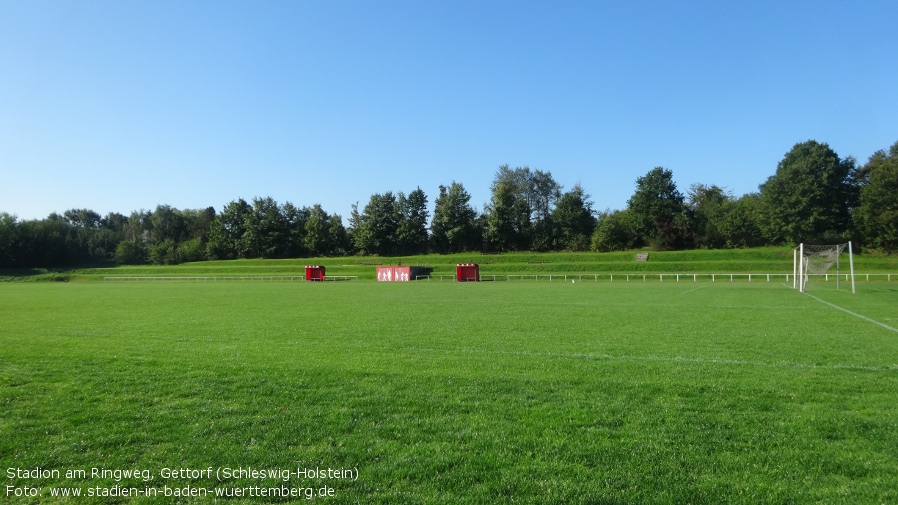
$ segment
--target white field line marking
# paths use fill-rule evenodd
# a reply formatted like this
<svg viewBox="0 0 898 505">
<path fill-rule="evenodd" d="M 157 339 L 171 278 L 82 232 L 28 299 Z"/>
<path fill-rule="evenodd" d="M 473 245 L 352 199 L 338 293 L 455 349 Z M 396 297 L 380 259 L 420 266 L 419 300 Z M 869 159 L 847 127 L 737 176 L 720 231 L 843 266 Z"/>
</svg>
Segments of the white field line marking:
<svg viewBox="0 0 898 505">
<path fill-rule="evenodd" d="M 898 333 L 898 329 L 862 315 L 828 302 L 809 294 L 806 293 L 804 294 L 818 301 L 835 309 L 842 311 L 859 318 L 877 325 L 891 331 Z"/>
<path fill-rule="evenodd" d="M 789 362 L 771 362 L 708 358 L 693 358 L 677 356 L 660 356 L 650 355 L 646 356 L 581 353 L 570 353 L 490 350 L 475 348 L 442 348 L 404 347 L 403 349 L 414 351 L 438 352 L 446 354 L 493 354 L 572 359 L 582 359 L 620 361 L 640 361 L 676 363 L 713 364 L 768 367 L 808 369 L 836 369 L 880 371 L 898 370 L 898 364 L 875 366 L 877 365 L 859 365 L 845 364 L 823 365 Z"/>
<path fill-rule="evenodd" d="M 682 295 L 683 294 L 687 294 L 707 287 L 709 286 L 702 286 L 692 289 L 679 293 Z"/>
</svg>

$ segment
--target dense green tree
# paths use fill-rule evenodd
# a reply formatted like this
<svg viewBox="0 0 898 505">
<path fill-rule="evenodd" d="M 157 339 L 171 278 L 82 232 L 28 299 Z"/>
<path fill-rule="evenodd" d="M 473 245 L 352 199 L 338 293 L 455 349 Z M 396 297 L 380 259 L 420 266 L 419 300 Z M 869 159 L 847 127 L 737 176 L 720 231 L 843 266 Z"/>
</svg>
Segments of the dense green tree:
<svg viewBox="0 0 898 505">
<path fill-rule="evenodd" d="M 723 189 L 715 185 L 693 184 L 687 193 L 688 197 L 687 203 L 692 217 L 692 234 L 695 246 L 701 248 L 721 248 L 727 246 L 727 240 L 720 228 L 733 201 L 733 197 Z"/>
<path fill-rule="evenodd" d="M 100 224 L 101 228 L 108 229 L 118 233 L 123 233 L 125 226 L 127 223 L 128 218 L 122 214 L 115 212 L 110 212 L 100 220 Z"/>
<path fill-rule="evenodd" d="M 531 247 L 535 250 L 543 251 L 552 249 L 557 235 L 555 229 L 557 225 L 554 220 L 554 209 L 561 196 L 562 186 L 555 181 L 549 171 L 534 170 L 529 177 L 529 190 L 528 195 L 529 205 L 532 211 L 531 218 L 533 225 Z"/>
<path fill-rule="evenodd" d="M 167 241 L 173 244 L 175 244 L 187 237 L 187 224 L 181 211 L 166 204 L 164 205 L 158 205 L 154 211 L 149 215 L 150 233 L 150 241 L 152 245 L 159 244 Z"/>
<path fill-rule="evenodd" d="M 468 251 L 477 247 L 477 213 L 469 204 L 471 197 L 462 184 L 453 181 L 448 188 L 440 184 L 439 195 L 435 201 L 434 213 L 430 228 L 433 251 L 440 253 L 446 253 Z"/>
<path fill-rule="evenodd" d="M 732 201 L 726 202 L 722 220 L 715 225 L 717 229 L 724 239 L 726 247 L 737 247 L 744 248 L 765 245 L 760 223 L 761 219 L 761 208 L 760 195 L 756 193 L 750 193 Z"/>
<path fill-rule="evenodd" d="M 214 208 L 183 210 L 160 204 L 154 211 L 133 211 L 129 217 L 113 212 L 104 217 L 88 209 L 69 209 L 62 214 L 52 213 L 46 219 L 22 222 L 7 214 L 0 215 L 0 267 L 54 267 L 113 261 L 122 264 L 174 264 L 186 261 L 199 261 L 211 258 L 264 257 L 298 257 L 306 252 L 302 242 L 308 209 L 297 209 L 288 203 L 280 207 L 272 198 L 255 198 L 252 207 L 241 199 L 228 205 L 222 216 L 216 216 Z M 327 230 L 336 246 L 333 251 L 346 252 L 346 231 L 339 216 L 329 218 Z"/>
<path fill-rule="evenodd" d="M 407 196 L 400 192 L 397 199 L 396 206 L 398 218 L 398 223 L 395 240 L 399 253 L 404 255 L 426 253 L 429 239 L 427 225 L 429 214 L 427 207 L 428 200 L 423 190 L 418 187 Z"/>
<path fill-rule="evenodd" d="M 150 263 L 158 265 L 170 265 L 182 263 L 177 246 L 173 240 L 169 239 L 165 239 L 161 241 L 151 244 L 149 248 L 149 257 Z"/>
<path fill-rule="evenodd" d="M 179 262 L 193 262 L 202 261 L 207 259 L 206 247 L 201 237 L 195 237 L 184 241 L 177 245 L 176 257 Z"/>
<path fill-rule="evenodd" d="M 246 223 L 253 211 L 252 207 L 244 199 L 240 198 L 226 204 L 222 211 L 214 220 L 210 232 L 210 237 L 208 247 L 211 257 L 218 259 L 231 259 L 247 257 L 247 250 L 244 239 L 246 231 Z"/>
<path fill-rule="evenodd" d="M 113 260 L 118 244 L 125 238 L 125 229 L 128 218 L 122 214 L 114 212 L 110 212 L 100 220 L 99 228 L 92 238 L 91 248 L 95 251 L 102 251 L 104 260 Z M 99 254 L 94 255 L 99 257 Z"/>
<path fill-rule="evenodd" d="M 131 217 L 122 225 L 120 217 L 110 216 L 110 222 L 113 226 L 121 228 L 120 235 L 123 240 L 141 242 L 141 250 L 145 250 L 147 254 L 124 254 L 117 250 L 115 256 L 118 263 L 124 258 L 133 261 L 146 257 L 151 264 L 176 264 L 186 261 L 199 261 L 207 258 L 206 247 L 215 218 L 214 208 L 181 210 L 166 204 L 157 205 L 152 212 L 143 211 L 132 213 Z M 131 245 L 127 245 L 125 252 L 140 252 Z"/>
<path fill-rule="evenodd" d="M 389 191 L 383 194 L 373 194 L 361 214 L 357 210 L 357 204 L 353 209 L 353 215 L 351 219 L 352 229 L 352 237 L 356 248 L 362 254 L 385 255 L 393 254 L 397 251 L 396 235 L 399 225 L 399 219 L 397 211 L 397 197 Z"/>
<path fill-rule="evenodd" d="M 73 226 L 82 228 L 95 229 L 99 227 L 101 222 L 101 216 L 97 213 L 89 209 L 71 209 L 64 212 L 63 216 L 66 221 Z"/>
<path fill-rule="evenodd" d="M 121 232 L 117 232 L 109 228 L 101 227 L 88 233 L 88 239 L 87 243 L 88 249 L 88 255 L 92 261 L 101 262 L 111 261 L 116 250 L 118 243 L 121 242 L 123 237 Z"/>
<path fill-rule="evenodd" d="M 149 252 L 145 244 L 140 239 L 128 239 L 120 242 L 117 246 L 114 256 L 114 261 L 121 265 L 132 265 L 145 264 L 149 262 Z"/>
<path fill-rule="evenodd" d="M 278 203 L 270 197 L 258 197 L 253 199 L 252 206 L 252 212 L 248 215 L 244 237 L 248 258 L 283 258 L 287 256 L 290 232 L 287 220 Z"/>
<path fill-rule="evenodd" d="M 529 250 L 532 242 L 532 216 L 531 195 L 529 179 L 531 175 L 529 167 L 511 169 L 508 165 L 503 165 L 498 168 L 490 188 L 491 198 L 485 209 L 486 219 L 486 227 L 484 235 L 485 244 L 492 250 L 502 251 Z"/>
<path fill-rule="evenodd" d="M 147 245 L 151 242 L 151 238 L 150 231 L 152 228 L 150 221 L 151 212 L 142 209 L 139 211 L 132 211 L 123 227 L 123 235 L 125 240 L 138 240 Z"/>
<path fill-rule="evenodd" d="M 486 222 L 485 240 L 492 249 L 500 251 L 517 251 L 530 249 L 532 227 L 530 217 L 530 208 L 525 199 L 521 198 L 517 188 L 509 182 L 500 182 L 494 186 L 491 200 L 488 208 Z"/>
<path fill-rule="evenodd" d="M 774 244 L 809 242 L 822 243 L 845 240 L 851 225 L 851 211 L 859 202 L 859 189 L 856 178 L 855 163 L 852 158 L 842 159 L 826 144 L 811 140 L 795 145 L 778 164 L 776 173 L 760 186 L 763 230 L 768 241 Z"/>
<path fill-rule="evenodd" d="M 864 245 L 890 253 L 898 252 L 898 141 L 890 147 L 888 152 L 881 150 L 872 155 L 862 169 L 866 183 L 860 191 L 860 206 L 856 209 L 855 222 L 863 237 Z"/>
<path fill-rule="evenodd" d="M 20 261 L 19 254 L 19 237 L 18 220 L 17 216 L 6 212 L 0 212 L 0 268 L 9 268 L 17 266 Z"/>
<path fill-rule="evenodd" d="M 635 219 L 631 211 L 627 210 L 606 211 L 599 214 L 591 240 L 591 249 L 600 252 L 621 251 L 631 249 L 640 245 Z"/>
<path fill-rule="evenodd" d="M 825 144 L 810 141 L 794 145 L 757 193 L 735 198 L 719 186 L 693 184 L 686 199 L 677 189 L 670 171 L 658 166 L 636 181 L 636 190 L 624 210 L 595 214 L 581 185 L 565 193 L 549 172 L 505 165 L 498 168 L 491 185 L 491 198 L 481 215 L 470 206 L 470 196 L 460 183 L 440 187 L 428 233 L 427 197 L 420 187 L 408 194 L 390 192 L 373 195 L 361 213 L 355 204 L 346 229 L 340 216 L 330 215 L 319 205 L 298 208 L 289 202 L 281 206 L 270 197 L 232 201 L 217 215 L 214 208 L 181 210 L 165 205 L 124 215 L 112 212 L 103 217 L 89 209 L 73 209 L 38 220 L 21 221 L 8 213 L 0 213 L 0 267 L 62 266 L 112 260 L 121 263 L 174 263 L 212 258 L 269 258 L 338 255 L 352 253 L 395 255 L 460 252 L 481 248 L 499 251 L 544 250 L 618 250 L 649 245 L 658 248 L 704 247 L 745 247 L 801 241 L 828 242 L 861 236 L 865 246 L 891 252 L 898 252 L 898 168 L 898 143 L 874 154 L 862 168 L 851 158 L 842 159 Z"/>
<path fill-rule="evenodd" d="M 308 207 L 297 207 L 290 202 L 286 202 L 280 209 L 284 221 L 285 231 L 283 250 L 283 257 L 293 258 L 307 256 L 311 253 L 306 244 L 307 223 L 313 210 Z"/>
<path fill-rule="evenodd" d="M 341 254 L 348 250 L 346 231 L 339 216 L 330 216 L 317 204 L 312 207 L 297 207 L 290 202 L 280 205 L 270 197 L 253 199 L 252 206 L 242 199 L 228 204 L 214 220 L 210 232 L 208 247 L 209 255 L 215 258 L 278 258 Z"/>
<path fill-rule="evenodd" d="M 562 186 L 553 179 L 550 171 L 532 170 L 528 167 L 517 167 L 513 169 L 506 165 L 502 165 L 496 171 L 491 187 L 491 191 L 495 191 L 500 183 L 505 184 L 507 190 L 509 189 L 518 197 L 524 199 L 531 214 L 531 219 L 535 222 L 548 219 L 556 202 L 561 196 Z"/>
<path fill-rule="evenodd" d="M 494 197 L 501 183 L 503 193 L 502 198 L 503 204 L 515 209 L 514 215 L 516 220 L 526 211 L 528 222 L 525 226 L 521 221 L 497 227 L 498 223 L 494 223 L 490 236 L 499 228 L 524 230 L 527 234 L 516 240 L 502 239 L 504 243 L 515 243 L 517 249 L 526 249 L 547 250 L 551 247 L 554 236 L 552 217 L 552 211 L 561 194 L 562 186 L 557 183 L 549 171 L 532 170 L 528 167 L 519 167 L 512 169 L 507 165 L 503 165 L 497 170 L 490 188 Z M 487 213 L 491 213 L 492 203 L 491 203 Z"/>
<path fill-rule="evenodd" d="M 19 240 L 18 255 L 19 259 L 16 266 L 21 267 L 46 267 L 69 266 L 81 259 L 79 251 L 73 250 L 72 245 L 68 240 L 71 226 L 63 217 L 53 212 L 48 218 L 41 220 L 27 220 L 20 223 L 18 227 L 18 236 Z"/>
<path fill-rule="evenodd" d="M 559 250 L 584 251 L 589 249 L 591 238 L 595 228 L 596 221 L 589 197 L 580 185 L 576 184 L 571 190 L 563 194 L 552 211 L 551 220 L 554 225 L 555 238 L 552 249 Z"/>
<path fill-rule="evenodd" d="M 657 166 L 644 176 L 637 179 L 636 184 L 637 188 L 634 194 L 628 201 L 628 209 L 631 213 L 637 233 L 644 237 L 646 242 L 656 248 L 680 248 L 689 245 L 689 236 L 690 220 L 684 198 L 677 188 L 671 171 Z"/>
<path fill-rule="evenodd" d="M 117 245 L 112 259 L 119 264 L 145 264 L 150 262 L 149 249 L 152 245 L 151 234 L 151 212 L 144 210 L 132 211 L 128 217 L 121 221 L 116 217 L 112 219 L 119 223 L 122 240 Z"/>
<path fill-rule="evenodd" d="M 184 239 L 191 238 L 189 239 L 197 238 L 201 239 L 201 242 L 206 242 L 211 231 L 212 225 L 216 216 L 215 208 L 211 207 L 203 209 L 185 209 L 180 211 L 184 224 Z"/>
<path fill-rule="evenodd" d="M 349 239 L 348 233 L 343 223 L 342 216 L 334 214 L 329 217 L 330 224 L 329 229 L 330 238 L 329 242 L 331 249 L 325 253 L 330 256 L 342 256 L 350 253 L 352 249 L 351 241 Z"/>
<path fill-rule="evenodd" d="M 529 206 L 533 213 L 533 217 L 537 222 L 549 220 L 555 205 L 562 195 L 561 190 L 564 188 L 554 180 L 550 171 L 542 171 L 537 169 L 531 172 L 528 178 L 528 192 Z"/>
<path fill-rule="evenodd" d="M 361 252 L 357 244 L 358 235 L 362 228 L 362 217 L 358 207 L 358 202 L 356 202 L 351 205 L 350 217 L 348 218 L 349 226 L 347 230 L 347 234 L 351 249 L 353 252 L 361 254 Z"/>
<path fill-rule="evenodd" d="M 10 242 L 0 256 L 7 257 L 0 264 L 22 264 L 26 263 L 30 266 L 50 267 L 71 265 L 88 262 L 93 263 L 108 261 L 111 257 L 120 238 L 119 234 L 102 226 L 102 220 L 99 214 L 89 209 L 70 209 L 61 214 L 53 213 L 44 220 L 34 220 L 20 223 L 7 219 L 6 229 L 13 233 L 9 235 Z"/>
<path fill-rule="evenodd" d="M 90 242 L 92 234 L 98 229 L 100 216 L 89 209 L 71 209 L 66 211 L 61 215 L 54 213 L 48 218 L 59 231 L 52 239 L 47 239 L 54 242 L 58 240 L 62 242 L 64 260 L 65 264 L 72 264 L 91 260 Z"/>
<path fill-rule="evenodd" d="M 304 244 L 308 252 L 313 256 L 325 256 L 333 254 L 338 248 L 334 241 L 334 235 L 332 231 L 333 222 L 330 215 L 322 208 L 320 204 L 316 204 L 310 209 L 308 217 L 305 223 L 305 229 Z"/>
</svg>

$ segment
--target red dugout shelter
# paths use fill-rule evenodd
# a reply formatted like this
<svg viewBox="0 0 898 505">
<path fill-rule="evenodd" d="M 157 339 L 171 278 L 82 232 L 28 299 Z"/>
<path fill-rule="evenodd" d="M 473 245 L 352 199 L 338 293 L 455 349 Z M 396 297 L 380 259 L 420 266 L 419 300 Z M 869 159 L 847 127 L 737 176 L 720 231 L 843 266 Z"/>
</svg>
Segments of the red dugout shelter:
<svg viewBox="0 0 898 505">
<path fill-rule="evenodd" d="M 459 282 L 479 281 L 479 264 L 469 263 L 471 264 L 457 264 L 456 280 Z"/>
<path fill-rule="evenodd" d="M 325 266 L 305 266 L 305 281 L 325 281 Z"/>
</svg>

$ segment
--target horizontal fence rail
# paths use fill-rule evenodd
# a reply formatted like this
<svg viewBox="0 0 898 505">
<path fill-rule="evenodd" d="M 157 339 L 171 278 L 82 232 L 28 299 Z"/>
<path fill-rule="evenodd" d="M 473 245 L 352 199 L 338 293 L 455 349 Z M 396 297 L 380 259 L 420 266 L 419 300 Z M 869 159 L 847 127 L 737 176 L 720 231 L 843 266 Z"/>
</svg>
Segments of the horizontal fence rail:
<svg viewBox="0 0 898 505">
<path fill-rule="evenodd" d="M 306 281 L 305 276 L 300 275 L 296 276 L 114 276 L 104 277 L 104 281 L 154 281 L 171 282 L 175 281 L 190 282 L 245 282 L 249 281 L 264 282 L 287 282 Z M 357 280 L 358 276 L 343 275 L 339 276 L 324 276 L 324 281 L 344 281 Z M 316 279 L 313 280 L 321 282 Z"/>
<path fill-rule="evenodd" d="M 429 281 L 435 278 L 442 282 L 443 281 L 456 281 L 456 275 L 452 274 L 448 274 L 436 275 L 432 274 L 430 275 L 418 275 L 414 278 L 417 280 L 427 279 Z"/>
<path fill-rule="evenodd" d="M 710 282 L 789 282 L 793 280 L 793 274 L 777 273 L 668 273 L 622 274 L 610 274 L 603 274 L 480 274 L 480 281 L 533 281 L 537 282 L 570 281 L 588 281 L 597 282 L 601 281 L 616 282 L 697 282 L 701 281 Z M 898 281 L 898 274 L 884 273 L 880 274 L 855 274 L 855 281 L 869 281 L 892 282 L 893 276 Z M 812 282 L 834 282 L 837 278 L 846 281 L 850 281 L 850 274 L 843 274 L 816 274 L 808 276 Z"/>
</svg>

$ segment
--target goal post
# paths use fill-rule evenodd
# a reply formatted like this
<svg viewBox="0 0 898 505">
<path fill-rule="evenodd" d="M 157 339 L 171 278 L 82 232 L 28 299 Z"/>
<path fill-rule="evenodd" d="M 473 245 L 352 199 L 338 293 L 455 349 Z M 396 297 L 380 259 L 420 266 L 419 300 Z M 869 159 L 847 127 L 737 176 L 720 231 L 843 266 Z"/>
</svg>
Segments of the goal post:
<svg viewBox="0 0 898 505">
<path fill-rule="evenodd" d="M 840 257 L 847 249 L 849 260 L 849 276 L 851 283 L 851 292 L 855 293 L 855 281 L 852 245 L 850 241 L 842 244 L 824 245 L 817 245 L 801 243 L 793 251 L 793 287 L 801 292 L 806 292 L 808 280 L 813 276 L 826 278 L 833 267 L 835 267 L 836 288 L 840 290 L 841 272 Z"/>
</svg>

